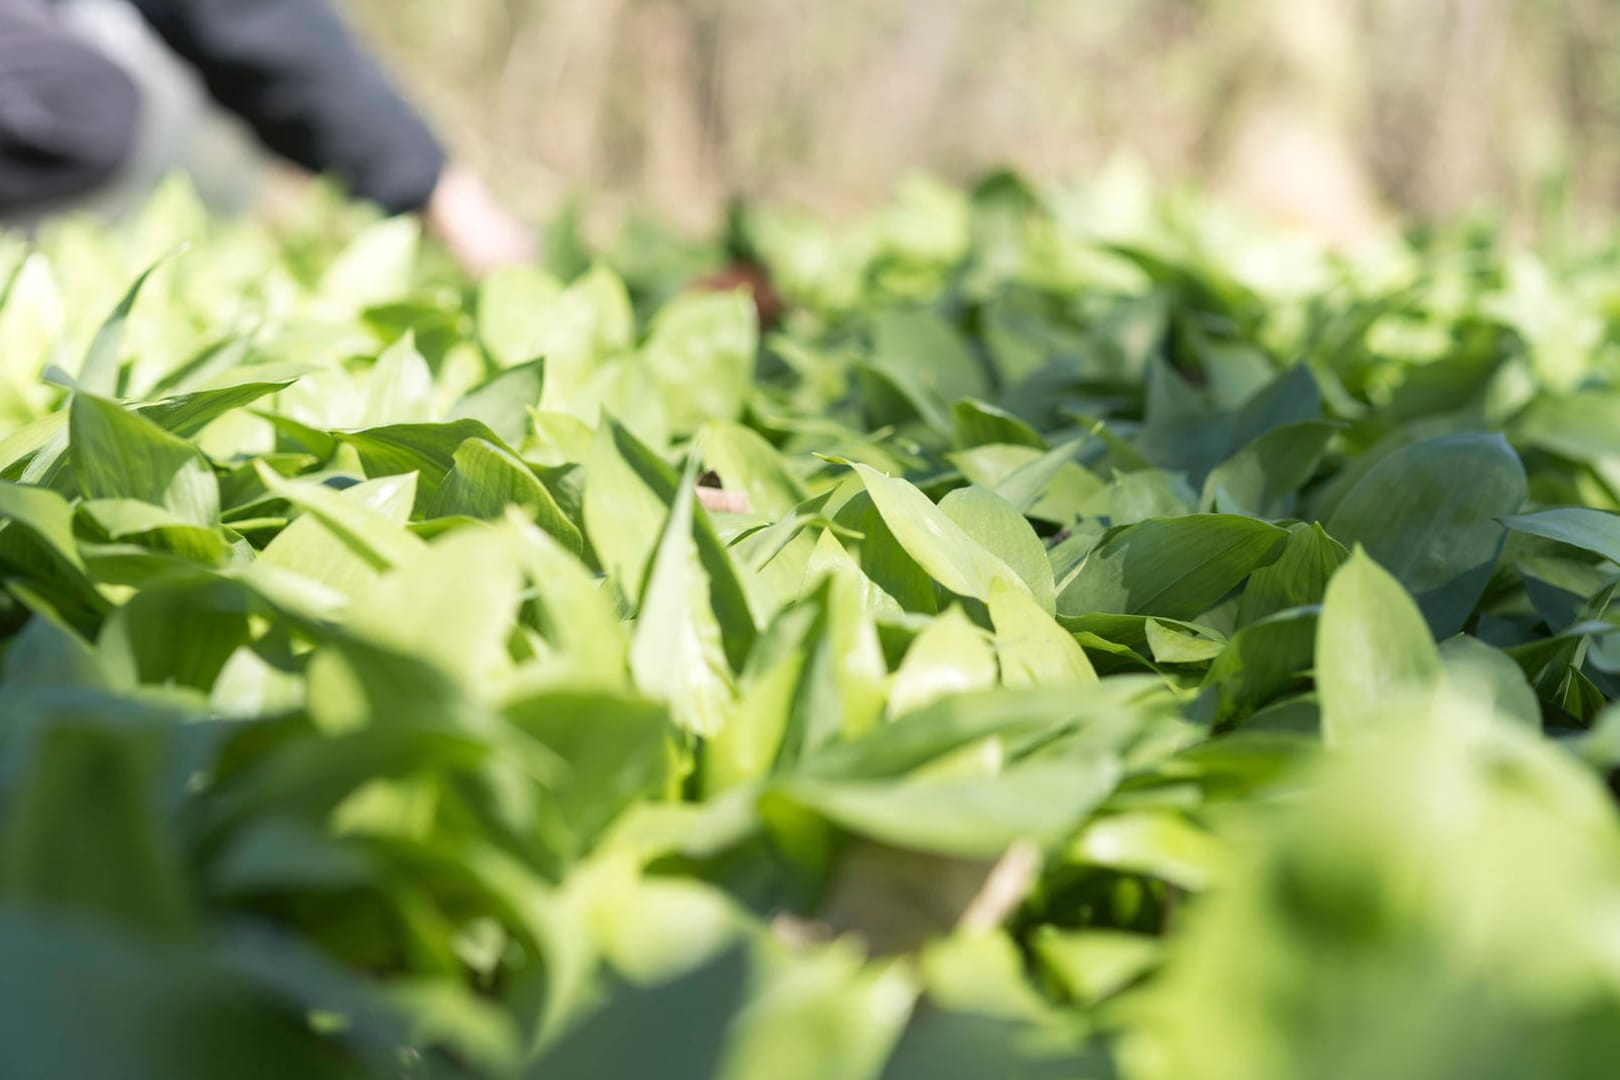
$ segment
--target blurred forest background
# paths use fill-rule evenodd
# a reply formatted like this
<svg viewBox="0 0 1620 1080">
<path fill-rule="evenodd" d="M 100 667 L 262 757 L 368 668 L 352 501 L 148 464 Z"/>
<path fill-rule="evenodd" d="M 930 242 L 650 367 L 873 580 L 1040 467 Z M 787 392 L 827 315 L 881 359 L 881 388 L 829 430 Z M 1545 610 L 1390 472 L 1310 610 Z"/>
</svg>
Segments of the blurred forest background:
<svg viewBox="0 0 1620 1080">
<path fill-rule="evenodd" d="M 900 175 L 919 167 L 959 180 L 1006 162 L 1045 178 L 1083 177 L 1123 151 L 1136 156 L 1164 183 L 1194 181 L 1276 220 L 1352 237 L 1395 214 L 1450 217 L 1489 204 L 1527 222 L 1554 210 L 1580 220 L 1620 208 L 1620 4 L 1610 0 L 454 0 L 342 0 L 460 152 L 484 168 L 510 199 L 538 213 L 576 189 L 609 206 L 640 204 L 692 227 L 710 223 L 731 193 L 772 197 L 837 212 L 852 212 L 887 197 Z"/>
</svg>

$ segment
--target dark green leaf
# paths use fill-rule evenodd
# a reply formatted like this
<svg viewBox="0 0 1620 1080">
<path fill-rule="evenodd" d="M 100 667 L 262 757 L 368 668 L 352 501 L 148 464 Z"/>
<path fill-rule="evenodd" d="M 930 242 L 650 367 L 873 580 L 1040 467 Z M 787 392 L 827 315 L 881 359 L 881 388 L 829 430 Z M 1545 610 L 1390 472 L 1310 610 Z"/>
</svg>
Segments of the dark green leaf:
<svg viewBox="0 0 1620 1080">
<path fill-rule="evenodd" d="M 1414 595 L 1436 637 L 1448 637 L 1460 630 L 1485 591 L 1507 534 L 1499 519 L 1518 512 L 1526 496 L 1526 478 L 1520 461 L 1501 436 L 1456 436 L 1426 441 L 1397 451 L 1380 461 L 1345 497 L 1325 527 L 1334 538 L 1348 546 L 1361 545 Z"/>
<path fill-rule="evenodd" d="M 1289 535 L 1278 527 L 1249 518 L 1230 515 L 1195 515 L 1181 518 L 1150 520 L 1118 531 L 1088 555 L 1086 561 L 1058 598 L 1058 611 L 1064 615 L 1080 615 L 1094 612 L 1161 616 L 1190 621 L 1216 605 L 1256 570 L 1274 560 Z"/>
</svg>

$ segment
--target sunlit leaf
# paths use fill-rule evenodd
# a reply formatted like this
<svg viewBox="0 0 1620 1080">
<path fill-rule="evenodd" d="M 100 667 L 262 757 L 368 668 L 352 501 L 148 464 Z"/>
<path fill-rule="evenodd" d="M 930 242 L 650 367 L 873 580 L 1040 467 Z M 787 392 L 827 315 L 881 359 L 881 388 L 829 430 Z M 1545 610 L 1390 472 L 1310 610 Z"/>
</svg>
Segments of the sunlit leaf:
<svg viewBox="0 0 1620 1080">
<path fill-rule="evenodd" d="M 1316 632 L 1316 678 L 1322 703 L 1324 737 L 1332 744 L 1354 739 L 1365 729 L 1387 722 L 1385 713 L 1406 691 L 1422 689 L 1432 684 L 1440 672 L 1440 657 L 1418 607 L 1399 582 L 1360 548 L 1329 582 Z"/>
<path fill-rule="evenodd" d="M 215 523 L 219 515 L 219 486 L 211 466 L 196 448 L 149 421 L 111 402 L 83 394 L 75 394 L 71 409 L 70 430 L 72 468 L 80 490 L 86 498 L 129 498 L 166 508 L 187 523 L 207 526 Z"/>
</svg>

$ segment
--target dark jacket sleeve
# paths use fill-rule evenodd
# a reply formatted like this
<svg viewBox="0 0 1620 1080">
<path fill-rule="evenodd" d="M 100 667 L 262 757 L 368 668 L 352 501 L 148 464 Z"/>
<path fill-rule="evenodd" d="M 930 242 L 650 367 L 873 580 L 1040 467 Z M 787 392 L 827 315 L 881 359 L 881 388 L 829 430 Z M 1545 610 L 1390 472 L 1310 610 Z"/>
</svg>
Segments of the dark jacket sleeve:
<svg viewBox="0 0 1620 1080">
<path fill-rule="evenodd" d="M 393 213 L 419 209 L 426 203 L 444 166 L 444 152 L 426 125 L 357 42 L 327 0 L 134 0 L 136 7 L 167 44 L 198 70 L 213 98 L 248 122 L 267 147 L 305 168 L 340 178 L 354 195 L 376 202 Z"/>
</svg>

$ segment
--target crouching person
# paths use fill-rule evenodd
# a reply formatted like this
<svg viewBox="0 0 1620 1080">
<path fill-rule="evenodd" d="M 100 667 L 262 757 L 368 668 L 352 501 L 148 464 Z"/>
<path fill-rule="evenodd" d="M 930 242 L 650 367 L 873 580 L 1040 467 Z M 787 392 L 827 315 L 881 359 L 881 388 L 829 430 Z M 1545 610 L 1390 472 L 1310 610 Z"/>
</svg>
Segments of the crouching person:
<svg viewBox="0 0 1620 1080">
<path fill-rule="evenodd" d="M 312 172 L 334 176 L 355 196 L 374 202 L 390 213 L 420 212 L 458 258 L 474 273 L 534 258 L 534 234 L 501 207 L 478 176 L 449 162 L 438 140 L 325 0 L 132 0 L 133 7 L 168 48 L 196 71 L 208 93 L 220 106 L 244 120 L 266 149 Z M 134 152 L 142 105 L 136 83 L 116 62 L 77 36 L 59 15 L 56 0 L 0 0 L 0 215 L 37 212 L 92 192 L 117 174 Z"/>
</svg>

